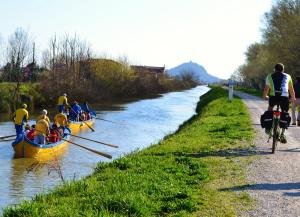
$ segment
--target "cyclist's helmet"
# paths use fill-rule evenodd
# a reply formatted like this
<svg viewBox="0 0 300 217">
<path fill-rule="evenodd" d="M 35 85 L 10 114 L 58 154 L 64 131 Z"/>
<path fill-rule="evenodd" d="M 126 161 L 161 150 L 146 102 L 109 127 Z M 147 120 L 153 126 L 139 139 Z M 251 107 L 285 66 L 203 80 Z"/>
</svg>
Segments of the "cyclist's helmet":
<svg viewBox="0 0 300 217">
<path fill-rule="evenodd" d="M 284 70 L 284 65 L 281 63 L 277 63 L 274 68 L 274 71 L 277 72 L 283 72 Z"/>
</svg>

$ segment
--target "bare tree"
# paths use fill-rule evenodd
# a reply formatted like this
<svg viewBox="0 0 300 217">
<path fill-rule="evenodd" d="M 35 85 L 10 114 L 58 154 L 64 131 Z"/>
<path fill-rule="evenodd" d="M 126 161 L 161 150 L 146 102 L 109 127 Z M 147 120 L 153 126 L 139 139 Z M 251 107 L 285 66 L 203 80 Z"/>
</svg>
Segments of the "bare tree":
<svg viewBox="0 0 300 217">
<path fill-rule="evenodd" d="M 20 92 L 19 94 L 20 82 L 21 82 L 23 77 L 22 72 L 22 68 L 28 63 L 32 51 L 31 48 L 32 43 L 28 32 L 21 28 L 17 28 L 9 37 L 8 39 L 7 48 L 6 59 L 7 63 L 5 67 L 6 71 L 5 70 L 6 75 L 6 79 L 10 81 L 17 81 L 17 85 L 13 94 L 13 95 L 14 109 L 16 105 L 20 100 Z"/>
<path fill-rule="evenodd" d="M 58 52 L 57 53 L 57 49 L 58 51 L 57 38 L 55 34 L 50 40 L 50 50 L 48 52 L 48 57 L 51 59 L 48 59 L 48 63 L 50 64 L 50 68 L 52 71 L 52 78 L 54 81 L 55 77 L 55 69 L 56 61 L 57 57 L 56 56 Z"/>
<path fill-rule="evenodd" d="M 50 70 L 52 65 L 50 61 L 51 61 L 51 55 L 49 51 L 50 50 L 46 50 L 42 52 L 41 62 L 41 66 L 46 69 L 49 69 Z"/>
<path fill-rule="evenodd" d="M 3 49 L 3 39 L 0 33 L 0 67 L 2 67 L 3 63 L 3 52 L 4 54 Z"/>
<path fill-rule="evenodd" d="M 244 79 L 243 74 L 241 74 L 240 69 L 235 70 L 232 74 L 231 73 L 230 79 L 236 82 L 241 83 L 245 80 Z"/>
<path fill-rule="evenodd" d="M 64 89 L 64 91 L 75 91 L 82 88 L 85 84 L 85 79 L 90 72 L 89 63 L 93 55 L 92 54 L 90 46 L 84 41 L 80 40 L 77 35 L 71 36 L 67 34 L 60 38 L 59 39 L 55 36 L 51 38 L 48 50 L 43 52 L 43 61 L 44 65 L 50 65 L 49 69 L 51 70 L 48 77 L 48 84 L 52 84 L 55 89 Z"/>
<path fill-rule="evenodd" d="M 24 66 L 27 62 L 28 61 L 32 51 L 30 47 L 32 43 L 29 37 L 29 33 L 23 29 L 21 28 L 17 28 L 13 34 L 9 37 L 7 51 L 7 60 L 12 64 L 12 68 L 15 69 L 19 69 L 19 68 Z"/>
</svg>

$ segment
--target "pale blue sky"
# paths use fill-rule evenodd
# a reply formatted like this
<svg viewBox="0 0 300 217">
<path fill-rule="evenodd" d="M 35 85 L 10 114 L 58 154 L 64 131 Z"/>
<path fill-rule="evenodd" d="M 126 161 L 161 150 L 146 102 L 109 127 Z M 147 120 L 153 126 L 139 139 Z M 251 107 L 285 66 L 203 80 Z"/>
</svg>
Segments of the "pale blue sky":
<svg viewBox="0 0 300 217">
<path fill-rule="evenodd" d="M 170 68 L 191 60 L 204 66 L 210 74 L 223 78 L 227 78 L 243 63 L 245 58 L 244 54 L 248 46 L 253 43 L 261 40 L 261 27 L 263 27 L 263 14 L 269 11 L 272 5 L 272 0 L 47 0 L 0 0 L 0 34 L 5 40 L 18 26 L 28 30 L 35 40 L 39 52 L 47 48 L 50 37 L 55 34 L 60 35 L 76 33 L 80 38 L 89 42 L 95 53 L 115 58 L 126 55 L 132 64 L 163 66 Z"/>
</svg>

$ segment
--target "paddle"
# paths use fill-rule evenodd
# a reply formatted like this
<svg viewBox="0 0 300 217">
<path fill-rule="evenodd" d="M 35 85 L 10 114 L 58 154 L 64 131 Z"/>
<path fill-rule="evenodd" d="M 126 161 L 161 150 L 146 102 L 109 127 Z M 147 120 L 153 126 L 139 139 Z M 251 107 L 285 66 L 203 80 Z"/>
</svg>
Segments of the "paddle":
<svg viewBox="0 0 300 217">
<path fill-rule="evenodd" d="M 108 120 L 96 117 L 94 118 L 100 120 L 101 120 L 113 123 L 118 124 L 126 125 L 123 123 L 119 123 Z"/>
<path fill-rule="evenodd" d="M 10 139 L 6 140 L 0 140 L 0 142 L 4 142 L 13 141 L 16 139 Z"/>
<path fill-rule="evenodd" d="M 79 115 L 79 119 L 85 124 L 94 132 L 96 131 L 88 124 L 83 120 L 82 120 L 80 116 Z M 75 111 L 74 110 L 71 106 L 70 108 L 74 113 L 78 115 L 79 114 Z"/>
<path fill-rule="evenodd" d="M 113 157 L 110 155 L 102 152 L 96 151 L 98 150 L 91 149 L 76 143 L 63 138 L 61 133 L 57 130 L 54 129 L 54 131 L 58 133 L 61 137 L 60 139 L 69 143 L 80 147 L 87 150 L 97 154 L 108 158 L 110 159 Z M 40 130 L 39 132 L 41 132 Z"/>
<path fill-rule="evenodd" d="M 8 136 L 4 136 L 0 137 L 0 139 L 3 139 L 16 136 L 17 135 L 10 135 Z"/>
<path fill-rule="evenodd" d="M 100 152 L 96 150 L 88 148 L 79 144 L 73 142 L 63 138 L 60 138 L 63 140 L 69 142 L 69 143 L 77 146 L 92 152 L 105 157 L 111 159 L 112 157 L 112 156 L 106 153 Z"/>
<path fill-rule="evenodd" d="M 106 143 L 98 141 L 83 137 L 76 135 L 67 133 L 69 134 L 69 135 L 83 139 L 94 142 L 106 145 L 111 147 L 118 148 L 118 146 L 116 145 Z"/>
</svg>

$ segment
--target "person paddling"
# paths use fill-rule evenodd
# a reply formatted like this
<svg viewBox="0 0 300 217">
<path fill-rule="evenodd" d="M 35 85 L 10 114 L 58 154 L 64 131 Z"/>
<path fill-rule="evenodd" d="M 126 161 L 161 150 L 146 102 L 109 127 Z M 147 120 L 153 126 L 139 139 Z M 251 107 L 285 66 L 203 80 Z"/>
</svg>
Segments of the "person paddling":
<svg viewBox="0 0 300 217">
<path fill-rule="evenodd" d="M 44 109 L 42 110 L 42 114 L 38 116 L 36 121 L 38 121 L 42 119 L 45 119 L 48 123 L 49 124 L 50 124 L 50 120 L 48 116 L 47 115 L 47 111 L 48 110 Z"/>
<path fill-rule="evenodd" d="M 69 106 L 67 96 L 67 94 L 66 93 L 62 94 L 60 97 L 59 95 L 58 102 L 58 111 L 60 112 L 64 112 L 64 110 L 66 110 Z"/>
<path fill-rule="evenodd" d="M 83 107 L 81 107 L 84 112 L 89 113 L 90 113 L 90 109 L 87 102 L 85 101 L 82 106 Z"/>
<path fill-rule="evenodd" d="M 32 124 L 31 129 L 27 134 L 27 139 L 31 140 L 32 142 L 34 139 L 35 134 L 34 136 L 35 133 L 35 125 L 33 125 Z"/>
<path fill-rule="evenodd" d="M 21 108 L 17 109 L 13 115 L 13 117 L 15 124 L 15 128 L 17 137 L 16 140 L 21 140 L 23 138 L 24 128 L 24 123 L 27 123 L 29 116 L 29 114 L 27 110 L 27 106 L 24 102 L 24 104 L 22 104 Z"/>
<path fill-rule="evenodd" d="M 54 118 L 54 122 L 55 124 L 61 126 L 59 127 L 64 127 L 68 125 L 68 120 L 66 115 L 62 112 L 61 112 L 57 114 L 56 114 Z"/>
<path fill-rule="evenodd" d="M 74 102 L 71 107 L 70 114 L 70 120 L 77 121 L 79 121 L 80 118 L 82 113 L 82 109 L 81 108 L 77 102 L 78 101 L 74 101 Z"/>
<path fill-rule="evenodd" d="M 55 143 L 59 141 L 60 139 L 58 133 L 59 127 L 60 126 L 54 123 L 52 126 L 52 128 L 50 130 L 50 134 L 48 138 L 49 142 L 51 143 Z"/>
<path fill-rule="evenodd" d="M 50 133 L 49 125 L 45 118 L 45 116 L 43 116 L 42 119 L 38 120 L 36 124 L 35 129 L 34 143 L 39 144 L 46 144 L 46 138 Z"/>
<path fill-rule="evenodd" d="M 85 101 L 81 107 L 83 111 L 83 112 L 85 115 L 85 120 L 89 120 L 91 116 L 91 114 L 90 116 L 91 111 L 86 101 Z"/>
</svg>

